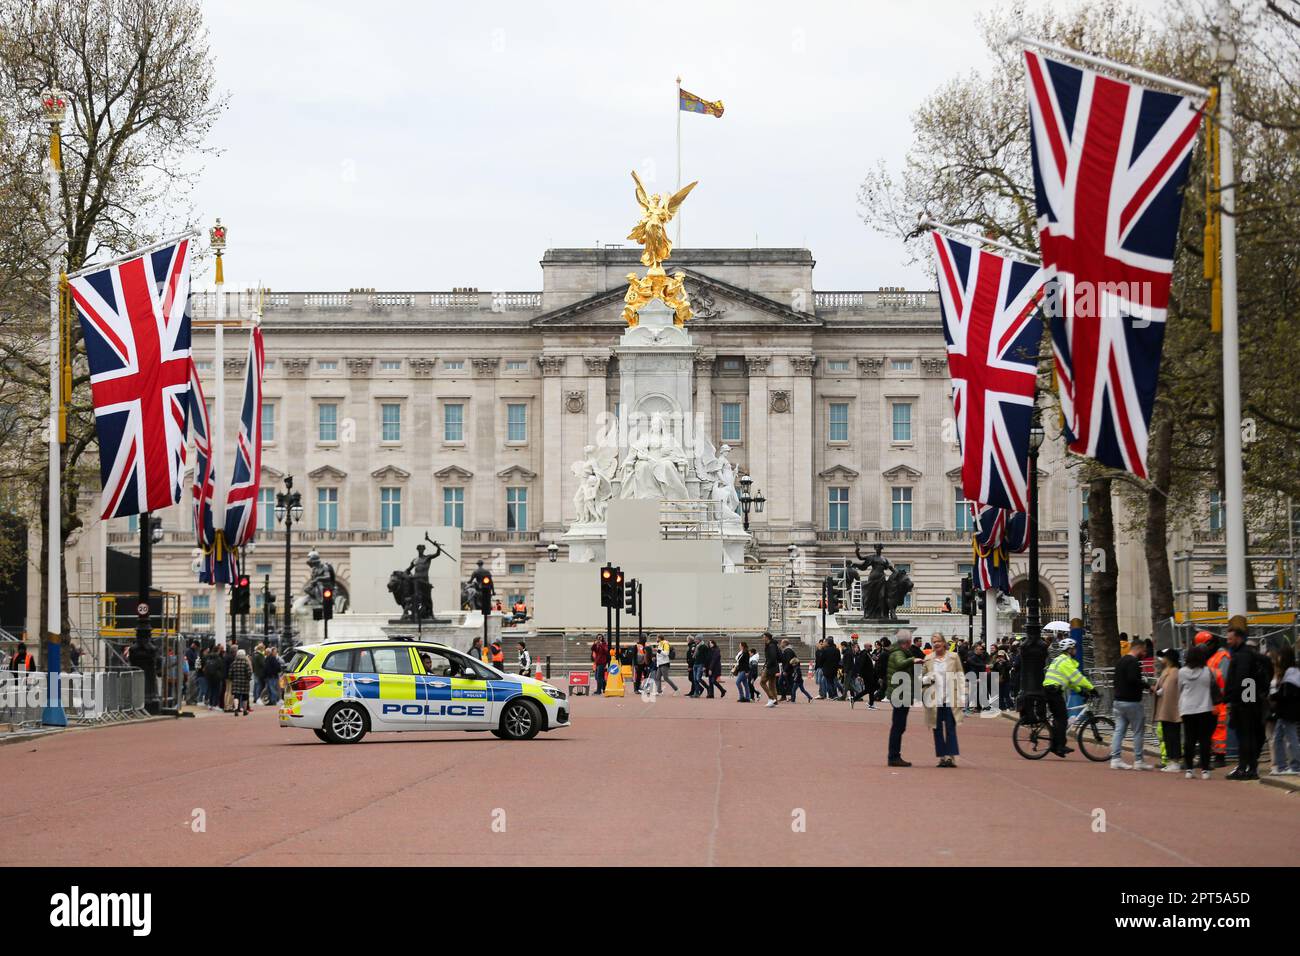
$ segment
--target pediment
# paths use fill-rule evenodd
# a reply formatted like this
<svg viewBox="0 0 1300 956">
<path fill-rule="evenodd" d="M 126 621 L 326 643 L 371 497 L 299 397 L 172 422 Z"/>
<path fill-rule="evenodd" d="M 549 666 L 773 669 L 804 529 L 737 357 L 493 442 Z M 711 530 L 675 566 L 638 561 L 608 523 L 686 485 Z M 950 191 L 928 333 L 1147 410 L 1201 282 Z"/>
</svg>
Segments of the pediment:
<svg viewBox="0 0 1300 956">
<path fill-rule="evenodd" d="M 346 477 L 346 473 L 338 469 L 331 465 L 324 465 L 308 473 L 308 477 L 317 481 L 327 480 L 334 481 L 340 481 Z"/>
<path fill-rule="evenodd" d="M 797 311 L 776 300 L 691 270 L 683 269 L 686 277 L 686 288 L 695 316 L 690 322 L 729 327 L 791 325 L 810 327 L 823 324 L 815 315 Z M 625 283 L 608 290 L 540 315 L 531 320 L 531 325 L 553 327 L 622 324 L 621 313 L 627 287 Z M 675 273 L 670 259 L 666 266 L 670 274 Z"/>
<path fill-rule="evenodd" d="M 405 481 L 411 477 L 411 473 L 393 465 L 389 464 L 382 467 L 371 472 L 371 477 L 378 480 L 394 480 Z"/>
<path fill-rule="evenodd" d="M 962 466 L 958 466 L 946 472 L 945 475 L 950 481 L 960 482 L 962 478 Z"/>
<path fill-rule="evenodd" d="M 882 477 L 889 481 L 917 480 L 923 476 L 921 472 L 904 464 L 900 464 L 882 473 Z"/>
<path fill-rule="evenodd" d="M 819 472 L 819 477 L 823 479 L 855 479 L 860 476 L 860 473 L 844 465 L 836 465 Z"/>
<path fill-rule="evenodd" d="M 473 477 L 473 473 L 456 465 L 449 465 L 434 473 L 434 477 L 444 482 L 453 480 L 458 481 L 467 481 Z"/>
<path fill-rule="evenodd" d="M 497 473 L 497 477 L 502 480 L 519 479 L 530 481 L 537 477 L 537 473 L 530 470 L 520 465 L 513 465 Z"/>
<path fill-rule="evenodd" d="M 265 478 L 269 478 L 278 483 L 285 477 L 285 473 L 268 465 L 264 464 L 261 467 L 261 475 Z"/>
</svg>

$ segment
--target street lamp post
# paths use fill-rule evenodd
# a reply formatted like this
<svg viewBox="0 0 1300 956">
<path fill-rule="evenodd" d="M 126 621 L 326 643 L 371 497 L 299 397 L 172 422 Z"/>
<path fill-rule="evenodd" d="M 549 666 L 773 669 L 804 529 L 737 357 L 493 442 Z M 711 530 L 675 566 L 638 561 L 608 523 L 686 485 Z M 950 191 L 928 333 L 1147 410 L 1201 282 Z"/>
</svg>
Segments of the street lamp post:
<svg viewBox="0 0 1300 956">
<path fill-rule="evenodd" d="M 292 526 L 301 520 L 302 514 L 301 493 L 293 490 L 293 475 L 287 475 L 284 480 L 286 491 L 277 492 L 275 514 L 277 522 L 283 524 L 285 529 L 285 563 L 284 624 L 282 634 L 282 650 L 288 650 L 292 645 L 292 603 L 291 580 L 292 552 Z"/>
<path fill-rule="evenodd" d="M 751 495 L 750 489 L 753 484 L 753 478 L 747 474 L 743 474 L 739 479 L 742 489 L 739 496 L 743 517 L 743 526 L 745 531 L 750 531 L 749 518 L 752 510 L 754 514 L 762 514 L 767 499 L 762 495 L 761 490 Z"/>
<path fill-rule="evenodd" d="M 1028 487 L 1029 505 L 1029 562 L 1027 612 L 1024 642 L 1021 653 L 1021 682 L 1022 712 L 1028 702 L 1044 697 L 1043 680 L 1047 659 L 1047 648 L 1043 640 L 1040 606 L 1038 483 L 1038 458 L 1044 435 L 1039 412 L 1035 406 L 1030 430 Z"/>
</svg>

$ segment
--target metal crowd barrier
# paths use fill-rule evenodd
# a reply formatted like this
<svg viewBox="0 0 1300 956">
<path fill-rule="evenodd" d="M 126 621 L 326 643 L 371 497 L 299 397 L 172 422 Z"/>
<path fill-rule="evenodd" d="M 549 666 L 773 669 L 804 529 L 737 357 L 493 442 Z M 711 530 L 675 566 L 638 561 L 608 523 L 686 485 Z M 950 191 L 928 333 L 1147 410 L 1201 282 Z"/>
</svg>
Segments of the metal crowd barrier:
<svg viewBox="0 0 1300 956">
<path fill-rule="evenodd" d="M 57 693 L 70 724 L 89 725 L 120 722 L 148 716 L 145 706 L 145 682 L 143 672 L 138 667 L 61 673 Z M 31 730 L 41 726 L 42 712 L 49 698 L 48 673 L 4 671 L 0 673 L 0 723 L 15 731 Z"/>
</svg>

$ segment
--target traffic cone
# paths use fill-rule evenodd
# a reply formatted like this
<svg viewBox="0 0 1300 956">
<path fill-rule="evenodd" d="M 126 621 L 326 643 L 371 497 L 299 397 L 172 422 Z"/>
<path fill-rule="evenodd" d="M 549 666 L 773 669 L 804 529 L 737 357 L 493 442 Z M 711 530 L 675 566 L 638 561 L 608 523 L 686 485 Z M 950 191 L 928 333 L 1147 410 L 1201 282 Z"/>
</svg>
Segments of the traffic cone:
<svg viewBox="0 0 1300 956">
<path fill-rule="evenodd" d="M 540 658 L 534 662 L 534 678 L 540 681 L 544 680 L 543 667 Z"/>
</svg>

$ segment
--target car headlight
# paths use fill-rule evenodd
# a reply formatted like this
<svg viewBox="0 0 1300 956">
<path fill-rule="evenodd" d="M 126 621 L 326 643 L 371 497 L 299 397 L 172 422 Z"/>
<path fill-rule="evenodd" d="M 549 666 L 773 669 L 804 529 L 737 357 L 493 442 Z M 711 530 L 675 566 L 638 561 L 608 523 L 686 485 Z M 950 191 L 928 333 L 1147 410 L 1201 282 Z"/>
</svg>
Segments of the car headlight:
<svg viewBox="0 0 1300 956">
<path fill-rule="evenodd" d="M 566 698 L 564 692 L 552 686 L 548 685 L 543 688 L 547 695 L 557 700 L 562 700 Z"/>
</svg>

